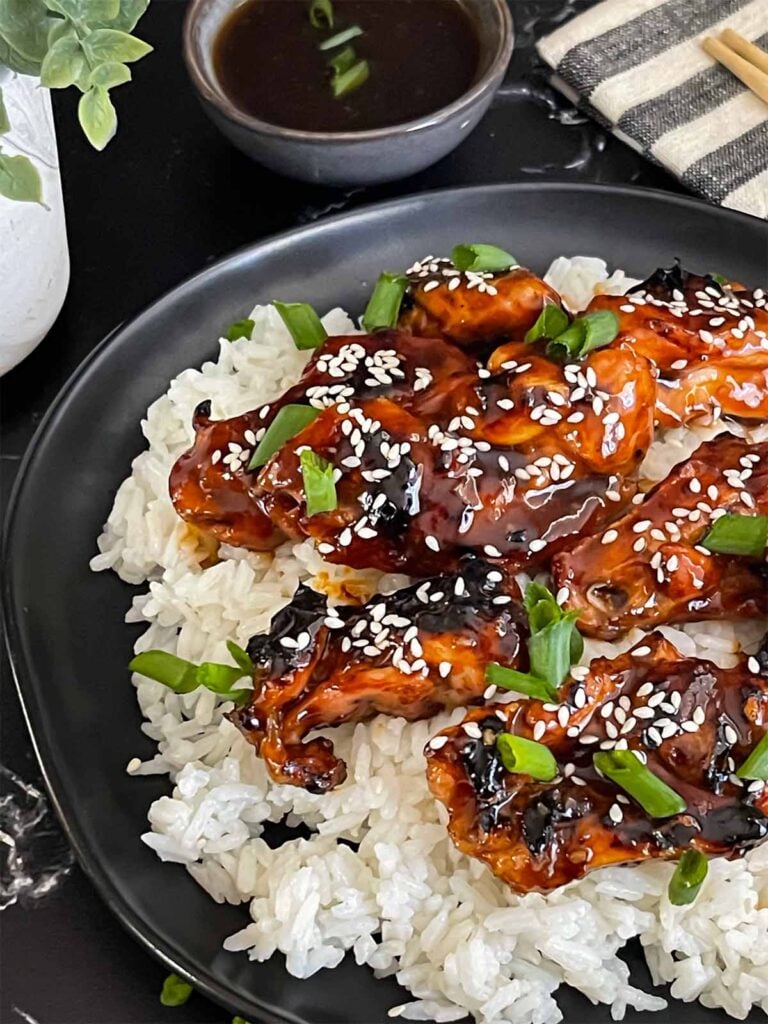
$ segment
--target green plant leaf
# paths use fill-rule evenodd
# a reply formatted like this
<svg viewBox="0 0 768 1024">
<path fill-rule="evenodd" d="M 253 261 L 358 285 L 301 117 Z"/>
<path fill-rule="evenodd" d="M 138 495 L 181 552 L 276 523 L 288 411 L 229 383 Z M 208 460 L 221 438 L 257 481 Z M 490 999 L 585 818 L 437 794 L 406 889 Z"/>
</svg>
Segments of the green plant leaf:
<svg viewBox="0 0 768 1024">
<path fill-rule="evenodd" d="M 98 21 L 94 19 L 89 21 L 90 28 L 113 28 L 128 32 L 132 31 L 147 9 L 150 0 L 119 0 L 119 13 L 113 18 Z"/>
<path fill-rule="evenodd" d="M 104 149 L 114 135 L 117 127 L 117 118 L 115 110 L 106 89 L 100 86 L 93 86 L 81 97 L 78 107 L 78 114 L 80 123 L 86 136 L 93 147 L 100 151 Z"/>
<path fill-rule="evenodd" d="M 10 124 L 3 98 L 2 89 L 0 89 L 0 135 L 7 133 L 10 129 Z"/>
<path fill-rule="evenodd" d="M 25 156 L 8 156 L 0 151 L 0 195 L 16 201 L 42 203 L 42 183 L 38 172 L 33 163 Z"/>
<path fill-rule="evenodd" d="M 36 62 L 28 59 L 12 47 L 2 35 L 0 35 L 0 67 L 5 67 L 16 73 L 31 75 L 38 75 L 40 70 L 40 62 Z"/>
<path fill-rule="evenodd" d="M 18 60 L 26 62 L 34 67 L 35 71 L 24 71 L 21 73 L 36 73 L 46 53 L 48 45 L 48 32 L 50 25 L 46 4 L 41 0 L 0 0 L 0 35 Z M 0 63 L 7 63 L 0 52 Z M 20 70 L 15 65 L 12 70 Z"/>
<path fill-rule="evenodd" d="M 100 86 L 106 89 L 110 89 L 126 83 L 130 81 L 132 77 L 130 69 L 124 64 L 117 62 L 107 62 L 94 68 L 89 77 L 88 82 L 89 86 Z"/>
<path fill-rule="evenodd" d="M 52 18 L 50 21 L 50 27 L 48 31 L 48 48 L 52 47 L 55 42 L 62 38 L 69 37 L 78 38 L 73 25 L 68 19 L 60 18 Z"/>
<path fill-rule="evenodd" d="M 140 59 L 152 51 L 152 47 L 136 37 L 120 30 L 108 29 L 97 29 L 91 33 L 82 41 L 87 54 L 92 63 L 98 64 L 106 62 L 129 63 Z"/>
<path fill-rule="evenodd" d="M 89 24 L 101 23 L 106 21 L 111 23 L 120 15 L 120 0 L 80 0 L 81 17 Z"/>
<path fill-rule="evenodd" d="M 75 33 L 64 35 L 55 42 L 47 53 L 42 65 L 40 75 L 41 84 L 48 88 L 66 88 L 74 84 L 83 73 L 85 66 L 85 57 L 79 40 Z"/>
</svg>

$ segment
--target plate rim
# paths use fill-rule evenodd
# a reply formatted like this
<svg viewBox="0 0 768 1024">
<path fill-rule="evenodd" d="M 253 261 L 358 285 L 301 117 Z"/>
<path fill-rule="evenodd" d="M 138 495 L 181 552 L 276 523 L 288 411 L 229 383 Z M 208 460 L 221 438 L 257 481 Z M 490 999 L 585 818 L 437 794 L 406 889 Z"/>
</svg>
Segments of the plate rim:
<svg viewBox="0 0 768 1024">
<path fill-rule="evenodd" d="M 56 772 L 45 759 L 32 722 L 41 709 L 31 689 L 26 692 L 22 677 L 32 675 L 23 654 L 21 639 L 22 628 L 15 611 L 13 543 L 28 476 L 52 423 L 81 379 L 103 358 L 124 331 L 132 329 L 170 298 L 192 293 L 200 282 L 215 277 L 246 254 L 267 256 L 297 239 L 321 233 L 345 222 L 363 219 L 368 215 L 418 205 L 431 198 L 528 193 L 592 193 L 638 199 L 699 212 L 718 220 L 747 224 L 752 229 L 764 225 L 768 253 L 768 223 L 740 211 L 712 205 L 694 196 L 635 186 L 586 182 L 549 181 L 494 183 L 426 190 L 368 204 L 241 245 L 173 285 L 109 331 L 72 371 L 48 407 L 25 450 L 12 487 L 6 511 L 0 566 L 3 575 L 2 598 L 2 618 L 5 647 L 23 717 L 51 805 L 82 869 L 100 897 L 128 933 L 167 968 L 180 975 L 211 1000 L 236 1014 L 243 1009 L 243 1004 L 234 1001 L 228 989 L 206 970 L 200 974 L 188 959 L 182 947 L 166 941 L 125 900 L 82 834 L 75 818 L 70 821 L 66 788 Z M 281 1024 L 305 1024 L 305 1019 L 252 994 L 252 1008 Z"/>
</svg>

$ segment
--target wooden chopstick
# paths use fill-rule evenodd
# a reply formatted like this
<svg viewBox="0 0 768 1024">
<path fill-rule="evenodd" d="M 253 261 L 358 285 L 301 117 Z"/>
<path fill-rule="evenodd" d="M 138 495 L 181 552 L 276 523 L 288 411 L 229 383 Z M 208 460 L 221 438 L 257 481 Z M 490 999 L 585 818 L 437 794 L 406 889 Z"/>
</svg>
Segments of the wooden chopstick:
<svg viewBox="0 0 768 1024">
<path fill-rule="evenodd" d="M 768 73 L 768 52 L 767 52 L 732 29 L 728 28 L 721 33 L 720 38 L 730 49 L 764 72 Z"/>
<path fill-rule="evenodd" d="M 727 68 L 749 88 L 756 95 L 768 105 L 768 73 L 763 72 L 758 66 L 741 56 L 720 40 L 710 37 L 706 37 L 702 44 L 704 50 L 717 61 Z M 762 53 L 757 46 L 753 48 Z"/>
</svg>

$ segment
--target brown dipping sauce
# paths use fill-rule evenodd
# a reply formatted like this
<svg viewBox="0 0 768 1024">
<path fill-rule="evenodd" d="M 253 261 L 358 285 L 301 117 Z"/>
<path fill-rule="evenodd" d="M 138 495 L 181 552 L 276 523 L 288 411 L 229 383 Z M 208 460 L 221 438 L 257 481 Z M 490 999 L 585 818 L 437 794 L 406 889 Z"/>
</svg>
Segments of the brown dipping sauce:
<svg viewBox="0 0 768 1024">
<path fill-rule="evenodd" d="M 223 90 L 239 110 L 273 124 L 298 130 L 335 132 L 369 130 L 402 123 L 432 113 L 458 99 L 473 83 L 478 69 L 480 48 L 475 25 L 457 0 L 333 0 L 334 28 L 314 29 L 309 20 L 310 0 L 248 0 L 232 12 L 220 30 L 214 44 L 214 68 Z M 356 24 L 365 32 L 351 41 L 358 58 L 369 61 L 371 77 L 357 89 L 337 99 L 332 93 L 327 61 L 339 50 L 319 51 L 320 42 Z"/>
</svg>

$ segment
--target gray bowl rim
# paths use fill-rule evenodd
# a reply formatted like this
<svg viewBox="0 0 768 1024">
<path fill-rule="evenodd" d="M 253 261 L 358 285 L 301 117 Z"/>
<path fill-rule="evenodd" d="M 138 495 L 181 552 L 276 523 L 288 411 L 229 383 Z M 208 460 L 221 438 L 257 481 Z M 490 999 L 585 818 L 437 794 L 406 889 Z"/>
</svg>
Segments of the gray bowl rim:
<svg viewBox="0 0 768 1024">
<path fill-rule="evenodd" d="M 190 0 L 183 24 L 182 41 L 183 56 L 193 85 L 203 99 L 212 105 L 230 121 L 257 133 L 302 143 L 320 145 L 384 140 L 393 137 L 418 133 L 433 127 L 472 106 L 492 87 L 495 78 L 501 79 L 511 59 L 515 37 L 512 15 L 507 0 L 487 0 L 499 12 L 502 28 L 493 59 L 483 75 L 464 93 L 450 104 L 420 118 L 377 129 L 343 132 L 317 132 L 287 128 L 260 119 L 241 111 L 220 89 L 216 89 L 198 60 L 198 50 L 194 38 L 194 29 L 208 0 Z"/>
</svg>

